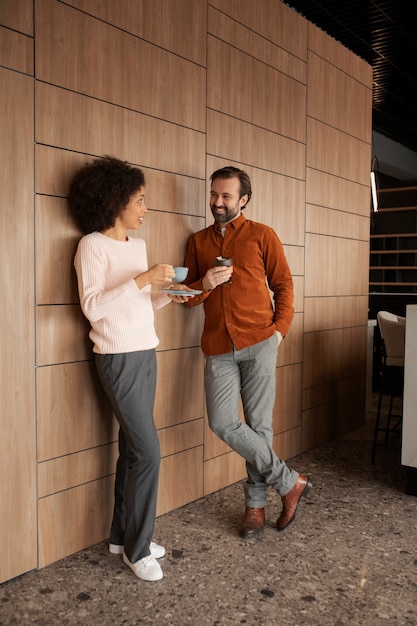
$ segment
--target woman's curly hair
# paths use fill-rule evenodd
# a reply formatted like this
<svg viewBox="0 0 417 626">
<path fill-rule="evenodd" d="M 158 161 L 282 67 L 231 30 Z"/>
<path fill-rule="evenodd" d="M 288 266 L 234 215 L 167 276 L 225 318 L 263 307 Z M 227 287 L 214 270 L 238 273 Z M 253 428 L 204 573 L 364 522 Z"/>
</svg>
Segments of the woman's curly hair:
<svg viewBox="0 0 417 626">
<path fill-rule="evenodd" d="M 106 156 L 95 159 L 81 168 L 75 175 L 70 185 L 69 194 L 69 205 L 72 216 L 79 229 L 85 234 L 97 231 L 101 231 L 113 227 L 116 219 L 127 205 L 132 195 L 145 185 L 145 177 L 142 170 L 114 157 Z"/>
</svg>

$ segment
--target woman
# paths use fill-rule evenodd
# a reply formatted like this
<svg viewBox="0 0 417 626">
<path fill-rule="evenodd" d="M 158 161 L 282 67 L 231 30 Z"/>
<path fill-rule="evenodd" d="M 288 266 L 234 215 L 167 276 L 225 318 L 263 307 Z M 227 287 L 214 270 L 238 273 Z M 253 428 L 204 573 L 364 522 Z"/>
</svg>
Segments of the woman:
<svg viewBox="0 0 417 626">
<path fill-rule="evenodd" d="M 69 198 L 71 211 L 76 224 L 85 235 L 79 242 L 74 260 L 82 311 L 91 324 L 90 332 L 98 375 L 119 423 L 119 456 L 116 469 L 114 511 L 111 529 L 109 551 L 114 554 L 123 554 L 123 560 L 138 578 L 149 581 L 159 580 L 164 576 L 157 559 L 164 556 L 165 549 L 152 541 L 155 521 L 160 459 L 159 443 L 153 417 L 156 377 L 156 356 L 155 351 L 158 341 L 154 326 L 154 310 L 163 307 L 171 301 L 184 302 L 187 296 L 169 296 L 162 292 L 151 293 L 151 286 L 170 283 L 175 274 L 171 264 L 158 264 L 148 268 L 145 242 L 139 238 L 127 236 L 127 230 L 138 230 L 147 212 L 145 201 L 145 177 L 141 170 L 113 157 L 106 156 L 95 160 L 83 167 L 75 176 L 71 184 Z"/>
</svg>

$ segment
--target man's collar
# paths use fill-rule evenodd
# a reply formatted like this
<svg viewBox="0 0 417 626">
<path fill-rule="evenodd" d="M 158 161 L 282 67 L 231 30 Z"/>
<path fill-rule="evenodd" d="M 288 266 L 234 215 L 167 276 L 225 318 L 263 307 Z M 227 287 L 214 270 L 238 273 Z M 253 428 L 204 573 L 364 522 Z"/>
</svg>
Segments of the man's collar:
<svg viewBox="0 0 417 626">
<path fill-rule="evenodd" d="M 225 224 L 215 222 L 213 226 L 216 231 L 216 232 L 221 233 L 222 228 L 232 227 L 232 228 L 236 230 L 237 229 L 246 221 L 246 217 L 242 212 L 239 216 L 230 222 Z"/>
</svg>

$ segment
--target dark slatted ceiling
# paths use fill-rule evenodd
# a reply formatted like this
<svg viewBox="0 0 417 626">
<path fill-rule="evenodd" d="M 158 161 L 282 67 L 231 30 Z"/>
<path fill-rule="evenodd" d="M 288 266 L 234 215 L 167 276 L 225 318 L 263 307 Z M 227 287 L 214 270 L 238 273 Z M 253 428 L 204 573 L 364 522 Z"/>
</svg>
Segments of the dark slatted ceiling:
<svg viewBox="0 0 417 626">
<path fill-rule="evenodd" d="M 373 130 L 410 149 L 417 153 L 417 100 L 415 96 L 417 85 L 417 29 L 412 9 L 412 3 L 401 0 L 290 0 L 285 3 L 291 7 L 346 47 L 372 65 L 373 69 Z"/>
</svg>

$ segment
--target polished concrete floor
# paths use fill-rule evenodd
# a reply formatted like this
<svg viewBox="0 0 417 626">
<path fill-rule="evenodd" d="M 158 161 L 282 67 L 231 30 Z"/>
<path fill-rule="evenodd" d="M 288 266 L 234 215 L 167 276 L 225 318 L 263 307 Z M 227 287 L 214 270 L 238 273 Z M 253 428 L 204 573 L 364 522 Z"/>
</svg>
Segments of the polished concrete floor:
<svg viewBox="0 0 417 626">
<path fill-rule="evenodd" d="M 396 626 L 417 625 L 417 497 L 405 494 L 405 471 L 400 462 L 400 436 L 392 435 L 388 448 L 379 445 L 375 465 L 370 463 L 374 416 L 371 412 L 365 426 L 351 433 L 293 458 L 289 465 L 310 476 L 315 485 L 308 498 L 302 500 L 298 516 L 293 525 L 281 534 L 276 531 L 275 522 L 281 508 L 279 498 L 272 490 L 268 493 L 267 526 L 260 537 L 250 540 L 239 539 L 236 530 L 243 511 L 243 484 L 239 483 L 158 518 L 154 539 L 166 547 L 168 555 L 160 561 L 165 575 L 162 581 L 151 583 L 138 580 L 118 556 L 111 556 L 104 541 L 41 570 L 30 572 L 0 586 L 0 622 L 2 626 L 34 624 L 45 626 L 106 625 L 119 626 L 151 625 L 194 626 L 206 625 L 289 626 Z"/>
</svg>

